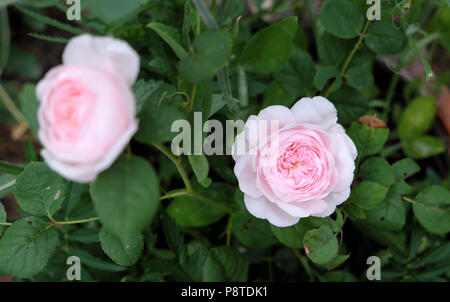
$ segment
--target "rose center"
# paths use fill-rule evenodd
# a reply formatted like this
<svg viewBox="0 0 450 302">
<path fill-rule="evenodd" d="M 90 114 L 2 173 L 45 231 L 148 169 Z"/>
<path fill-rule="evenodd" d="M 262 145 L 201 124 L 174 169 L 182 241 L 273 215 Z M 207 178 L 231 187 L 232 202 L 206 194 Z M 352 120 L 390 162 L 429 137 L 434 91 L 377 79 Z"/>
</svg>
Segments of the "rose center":
<svg viewBox="0 0 450 302">
<path fill-rule="evenodd" d="M 50 116 L 55 127 L 53 127 L 55 137 L 60 141 L 64 141 L 76 139 L 80 135 L 83 125 L 89 117 L 94 108 L 96 98 L 94 93 L 85 87 L 85 86 L 81 81 L 73 80 L 67 80 L 58 84 L 57 88 L 52 91 L 50 98 L 51 105 L 50 110 Z"/>
</svg>

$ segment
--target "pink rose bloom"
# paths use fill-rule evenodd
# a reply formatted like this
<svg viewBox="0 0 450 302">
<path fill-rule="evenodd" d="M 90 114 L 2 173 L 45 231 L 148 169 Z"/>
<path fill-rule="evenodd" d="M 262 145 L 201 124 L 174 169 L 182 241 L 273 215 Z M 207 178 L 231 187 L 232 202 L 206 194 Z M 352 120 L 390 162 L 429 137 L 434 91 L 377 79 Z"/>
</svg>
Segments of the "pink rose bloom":
<svg viewBox="0 0 450 302">
<path fill-rule="evenodd" d="M 347 136 L 343 127 L 337 123 L 337 111 L 333 104 L 321 96 L 312 98 L 302 98 L 290 109 L 283 106 L 271 106 L 263 110 L 256 116 L 250 116 L 242 133 L 238 135 L 233 147 L 235 153 L 238 142 L 243 143 L 250 149 L 243 154 L 232 155 L 236 162 L 234 170 L 238 180 L 240 189 L 244 192 L 244 199 L 245 205 L 249 212 L 257 218 L 266 219 L 272 224 L 279 227 L 287 227 L 295 224 L 302 218 L 310 216 L 323 217 L 328 216 L 334 212 L 337 206 L 349 198 L 350 186 L 353 180 L 357 150 L 352 140 Z M 257 124 L 256 130 L 249 125 L 256 121 L 268 121 L 267 131 Z M 279 121 L 279 127 L 271 132 L 270 121 Z"/>
<path fill-rule="evenodd" d="M 108 37 L 95 37 L 86 34 L 73 38 L 67 45 L 63 54 L 63 64 L 50 70 L 38 84 L 36 90 L 36 95 L 40 102 L 38 117 L 40 128 L 38 134 L 40 140 L 44 148 L 41 153 L 49 167 L 68 179 L 76 182 L 85 183 L 94 181 L 99 173 L 108 168 L 119 155 L 137 130 L 137 121 L 135 117 L 136 107 L 134 95 L 131 88 L 137 77 L 139 70 L 139 56 L 126 42 Z"/>
</svg>

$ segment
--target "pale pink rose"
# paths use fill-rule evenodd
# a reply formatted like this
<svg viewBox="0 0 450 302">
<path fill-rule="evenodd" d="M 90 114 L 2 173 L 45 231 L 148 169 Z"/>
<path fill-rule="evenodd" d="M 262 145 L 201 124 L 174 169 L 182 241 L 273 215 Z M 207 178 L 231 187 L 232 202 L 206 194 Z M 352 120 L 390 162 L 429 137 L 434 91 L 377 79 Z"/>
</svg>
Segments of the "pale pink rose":
<svg viewBox="0 0 450 302">
<path fill-rule="evenodd" d="M 94 181 L 99 173 L 108 168 L 120 154 L 131 138 L 137 130 L 137 121 L 135 117 L 136 108 L 135 99 L 131 88 L 137 77 L 139 70 L 139 56 L 126 42 L 108 37 L 96 37 L 89 35 L 82 35 L 72 39 L 65 49 L 63 56 L 63 64 L 50 70 L 38 84 L 36 90 L 36 95 L 40 102 L 38 117 L 40 128 L 38 134 L 40 140 L 44 148 L 41 153 L 49 167 L 70 180 L 82 183 L 86 183 Z"/>
<path fill-rule="evenodd" d="M 279 227 L 287 227 L 295 224 L 302 218 L 310 216 L 323 217 L 331 215 L 335 210 L 337 206 L 348 199 L 350 192 L 350 186 L 353 180 L 357 151 L 353 142 L 346 134 L 342 126 L 337 123 L 337 112 L 333 104 L 323 97 L 301 98 L 291 109 L 283 106 L 271 106 L 263 110 L 256 116 L 250 116 L 246 124 L 245 131 L 238 135 L 233 146 L 234 153 L 238 149 L 236 144 L 244 142 L 250 150 L 243 154 L 232 155 L 236 162 L 234 169 L 241 190 L 244 194 L 245 205 L 249 212 L 257 218 L 266 219 L 272 224 Z M 253 123 L 259 127 L 250 127 L 251 123 L 256 121 L 279 121 L 279 128 L 272 131 L 269 124 L 266 131 L 261 131 L 260 123 Z"/>
</svg>

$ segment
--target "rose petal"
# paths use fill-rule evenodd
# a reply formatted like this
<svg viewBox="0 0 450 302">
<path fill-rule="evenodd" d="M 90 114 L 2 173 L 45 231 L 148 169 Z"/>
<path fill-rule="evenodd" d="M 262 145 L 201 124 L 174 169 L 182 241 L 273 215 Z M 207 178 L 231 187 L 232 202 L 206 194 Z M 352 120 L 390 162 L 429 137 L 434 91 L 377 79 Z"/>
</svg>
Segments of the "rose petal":
<svg viewBox="0 0 450 302">
<path fill-rule="evenodd" d="M 130 47 L 127 42 L 109 37 L 97 37 L 87 34 L 83 34 L 70 40 L 65 49 L 63 55 L 63 62 L 65 65 L 78 64 L 88 64 L 102 69 L 107 68 L 117 76 L 124 80 L 130 88 L 134 83 L 138 75 L 140 67 L 140 61 L 139 56 L 134 49 Z"/>
<path fill-rule="evenodd" d="M 311 216 L 312 214 L 321 213 L 327 209 L 327 204 L 324 200 L 320 199 L 312 200 L 302 202 L 296 202 L 286 203 L 280 202 L 276 204 L 280 208 L 288 213 L 293 216 L 301 218 Z"/>
<path fill-rule="evenodd" d="M 234 168 L 234 172 L 238 180 L 241 191 L 255 198 L 262 196 L 262 192 L 257 185 L 257 176 L 256 172 L 253 168 L 252 163 L 252 157 L 248 155 L 244 155 L 237 161 Z"/>
<path fill-rule="evenodd" d="M 328 128 L 337 123 L 337 111 L 334 105 L 328 100 L 320 96 L 312 98 L 303 98 L 295 103 L 291 110 L 295 116 L 297 122 L 304 123 L 308 123 L 323 126 L 321 127 Z"/>
<path fill-rule="evenodd" d="M 272 224 L 279 227 L 287 227 L 296 224 L 299 220 L 299 218 L 291 216 L 281 209 L 274 204 L 269 201 L 264 197 L 257 198 L 253 198 L 245 193 L 244 198 L 244 202 L 248 211 L 257 218 L 266 219 Z"/>
</svg>

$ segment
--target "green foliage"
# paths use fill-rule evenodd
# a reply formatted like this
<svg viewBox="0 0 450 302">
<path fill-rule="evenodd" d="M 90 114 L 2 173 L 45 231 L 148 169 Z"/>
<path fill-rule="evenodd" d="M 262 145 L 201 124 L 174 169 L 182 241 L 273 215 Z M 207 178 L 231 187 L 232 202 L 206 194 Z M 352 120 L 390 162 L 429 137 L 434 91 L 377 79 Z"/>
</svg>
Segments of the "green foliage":
<svg viewBox="0 0 450 302">
<path fill-rule="evenodd" d="M 363 16 L 356 6 L 351 1 L 345 0 L 334 0 L 332 1 L 326 1 L 321 8 L 320 13 L 320 20 L 326 30 L 337 37 L 345 39 L 357 37 L 363 27 L 364 21 Z"/>
<path fill-rule="evenodd" d="M 66 190 L 66 183 L 64 179 L 54 172 L 45 164 L 41 162 L 37 162 L 33 163 L 30 163 L 21 174 L 17 177 L 14 192 L 14 194 L 20 207 L 25 211 L 30 214 L 38 216 L 42 216 L 53 215 L 59 208 L 65 198 Z"/>
<path fill-rule="evenodd" d="M 240 60 L 242 65 L 247 69 L 252 72 L 263 74 L 271 73 L 280 70 L 288 60 L 290 56 L 292 46 L 292 42 L 298 26 L 296 17 L 290 17 L 276 24 L 270 26 L 262 30 L 256 34 L 249 40 L 244 49 Z"/>
<path fill-rule="evenodd" d="M 194 53 L 193 55 L 182 58 L 179 64 L 179 71 L 181 76 L 190 83 L 199 84 L 207 80 L 211 80 L 225 64 L 231 50 L 232 44 L 231 37 L 226 31 L 218 30 L 211 31 L 206 31 L 199 35 L 194 41 Z"/>
<path fill-rule="evenodd" d="M 301 49 L 293 46 L 291 57 L 281 70 L 275 74 L 275 77 L 288 94 L 298 97 L 308 95 L 313 87 L 313 82 L 315 71 L 314 63 L 308 53 Z"/>
<path fill-rule="evenodd" d="M 350 87 L 346 86 L 342 86 L 340 89 L 332 93 L 329 98 L 335 106 L 338 112 L 338 121 L 342 124 L 348 124 L 366 113 L 369 108 L 368 103 L 364 96 L 356 90 Z"/>
<path fill-rule="evenodd" d="M 215 247 L 206 261 L 203 271 L 203 275 L 204 281 L 227 282 L 225 281 L 242 282 L 247 281 L 248 269 L 249 264 L 243 255 L 242 255 L 235 249 L 228 247 Z"/>
<path fill-rule="evenodd" d="M 445 151 L 445 147 L 442 141 L 435 137 L 423 134 L 429 130 L 433 123 L 436 112 L 436 99 L 432 96 L 423 96 L 415 99 L 410 103 L 408 105 L 402 114 L 399 123 L 399 135 L 402 141 L 402 146 L 406 155 L 416 159 L 424 158 L 436 155 Z"/>
<path fill-rule="evenodd" d="M 92 184 L 90 189 L 96 210 L 105 229 L 123 240 L 135 236 L 150 224 L 159 206 L 159 188 L 157 176 L 148 162 L 141 158 L 136 156 L 127 157 L 123 156 L 110 169 L 100 175 L 96 181 Z"/>
<path fill-rule="evenodd" d="M 36 274 L 42 270 L 49 260 L 56 248 L 58 241 L 58 234 L 56 230 L 45 223 L 42 219 L 34 217 L 29 217 L 17 221 L 10 227 L 5 232 L 0 241 L 0 267 L 3 272 L 21 278 L 28 278 Z"/>
<path fill-rule="evenodd" d="M 443 235 L 450 232 L 450 192 L 444 188 L 439 186 L 431 186 L 418 194 L 415 199 L 413 205 L 414 213 L 421 225 L 428 231 L 434 234 Z"/>
<path fill-rule="evenodd" d="M 388 186 L 394 183 L 396 179 L 395 171 L 384 158 L 378 157 L 370 158 L 363 163 L 360 170 L 361 177 L 363 180 L 370 181 L 378 183 L 382 185 Z"/>
<path fill-rule="evenodd" d="M 26 119 L 33 134 L 37 137 L 37 134 L 39 127 L 37 116 L 38 109 L 39 103 L 35 95 L 36 85 L 32 84 L 25 84 L 22 88 L 20 92 L 19 97 L 21 109 Z"/>
<path fill-rule="evenodd" d="M 374 155 L 380 152 L 388 138 L 389 133 L 389 129 L 385 128 L 378 128 L 376 129 L 368 127 L 366 124 L 361 123 L 353 122 L 348 130 L 348 134 L 355 144 L 357 148 L 358 152 L 358 157 L 362 159 L 369 155 Z"/>
<path fill-rule="evenodd" d="M 270 246 L 276 242 L 276 238 L 271 234 L 270 227 L 269 223 L 265 220 L 258 219 L 251 215 L 244 209 L 233 216 L 232 221 L 232 232 L 240 242 L 249 247 L 256 248 L 265 248 Z"/>
<path fill-rule="evenodd" d="M 303 242 L 308 258 L 315 263 L 319 264 L 323 264 L 327 263 L 331 261 L 337 256 L 338 250 L 338 241 L 330 227 L 325 225 L 315 229 L 311 230 L 306 233 L 304 237 Z"/>
<path fill-rule="evenodd" d="M 99 235 L 103 251 L 115 262 L 122 266 L 130 266 L 136 263 L 143 249 L 143 238 L 141 234 L 138 234 L 126 239 L 122 239 L 115 235 L 110 233 L 103 228 Z"/>
<path fill-rule="evenodd" d="M 401 52 L 404 48 L 406 43 L 406 38 L 404 32 L 400 29 L 398 24 L 391 20 L 380 20 L 382 21 L 372 22 L 367 31 L 365 39 L 365 43 L 369 49 L 376 53 L 383 54 L 393 54 Z"/>
</svg>

